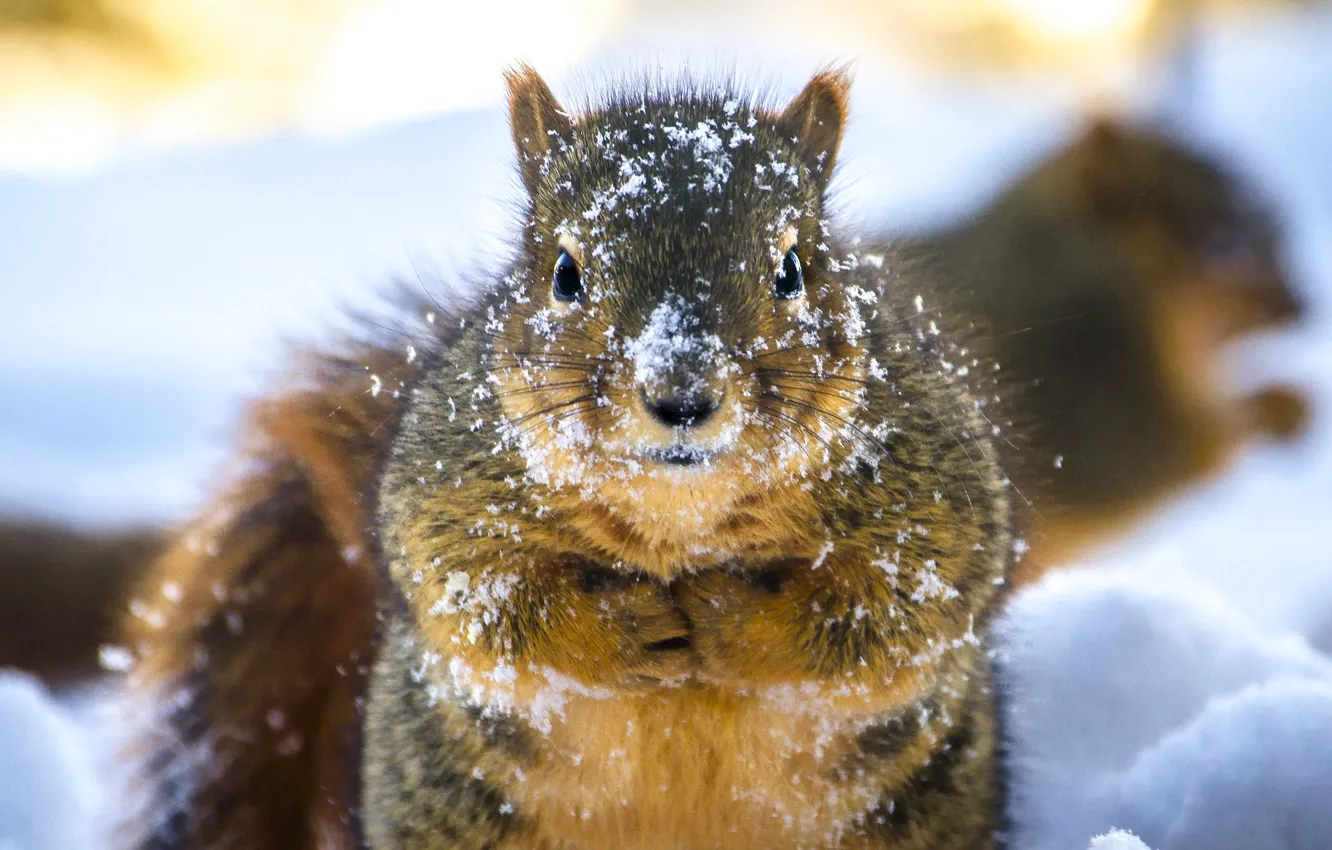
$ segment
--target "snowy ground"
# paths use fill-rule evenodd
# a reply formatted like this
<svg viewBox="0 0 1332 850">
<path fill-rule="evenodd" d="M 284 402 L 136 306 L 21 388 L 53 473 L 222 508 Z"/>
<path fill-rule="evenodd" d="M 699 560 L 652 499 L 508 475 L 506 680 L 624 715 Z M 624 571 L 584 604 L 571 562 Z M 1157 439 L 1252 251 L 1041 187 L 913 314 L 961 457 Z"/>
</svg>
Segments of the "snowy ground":
<svg viewBox="0 0 1332 850">
<path fill-rule="evenodd" d="M 413 265 L 472 268 L 494 255 L 511 194 L 507 134 L 499 111 L 451 115 L 334 144 L 291 138 L 169 155 L 66 181 L 0 177 L 0 398 L 0 509 L 107 523 L 184 517 L 209 485 L 239 399 L 280 361 L 282 336 L 305 338 L 330 322 L 340 304 L 364 303 L 385 274 L 410 273 Z M 1228 476 L 1176 504 L 1148 528 L 1104 553 L 1085 569 L 1050 581 L 1019 599 L 1007 621 L 1004 653 L 1011 676 L 1017 847 L 1078 849 L 1113 826 L 1130 829 L 1154 848 L 1321 848 L 1332 844 L 1332 588 L 1325 519 L 1332 515 L 1332 416 L 1323 416 L 1312 438 L 1300 449 L 1255 451 Z M 1308 327 L 1255 353 L 1263 372 L 1304 380 L 1325 412 L 1332 408 L 1332 114 L 1332 20 L 1324 16 L 1227 29 L 1209 40 L 1187 126 L 1259 175 L 1292 219 L 1293 256 L 1316 312 Z M 1030 91 L 951 88 L 863 62 L 845 158 L 851 171 L 842 198 L 855 219 L 902 223 L 936 221 L 976 200 L 1062 130 L 1059 101 Z M 52 707 L 30 682 L 0 677 L 0 850 L 77 850 L 94 847 L 89 824 L 98 789 L 84 755 L 98 749 L 95 711 Z M 818 57 L 772 57 L 757 49 L 754 67 L 778 70 L 790 89 Z M 1118 834 L 1096 840 L 1097 850 L 1142 846 Z"/>
</svg>

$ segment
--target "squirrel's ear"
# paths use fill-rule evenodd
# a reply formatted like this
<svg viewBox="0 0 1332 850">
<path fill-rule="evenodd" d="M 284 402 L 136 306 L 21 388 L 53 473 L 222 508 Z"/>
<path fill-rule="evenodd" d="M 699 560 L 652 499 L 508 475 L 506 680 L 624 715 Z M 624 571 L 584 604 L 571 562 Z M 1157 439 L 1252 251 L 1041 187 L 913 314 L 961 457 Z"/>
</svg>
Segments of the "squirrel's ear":
<svg viewBox="0 0 1332 850">
<path fill-rule="evenodd" d="M 529 193 L 534 192 L 539 181 L 542 166 L 552 145 L 572 140 L 572 123 L 542 78 L 529 65 L 523 64 L 505 73 L 507 85 L 510 123 L 523 181 Z"/>
<path fill-rule="evenodd" d="M 1092 213 L 1105 220 L 1119 220 L 1127 217 L 1132 213 L 1140 183 L 1132 161 L 1133 143 L 1127 128 L 1108 118 L 1100 117 L 1092 120 L 1081 138 L 1070 147 L 1076 166 L 1075 175 L 1078 189 L 1085 205 Z"/>
<path fill-rule="evenodd" d="M 851 79 L 848 73 L 841 69 L 827 69 L 816 74 L 777 119 L 777 126 L 780 133 L 793 142 L 799 154 L 813 172 L 821 176 L 825 182 L 832 173 L 846 120 Z"/>
</svg>

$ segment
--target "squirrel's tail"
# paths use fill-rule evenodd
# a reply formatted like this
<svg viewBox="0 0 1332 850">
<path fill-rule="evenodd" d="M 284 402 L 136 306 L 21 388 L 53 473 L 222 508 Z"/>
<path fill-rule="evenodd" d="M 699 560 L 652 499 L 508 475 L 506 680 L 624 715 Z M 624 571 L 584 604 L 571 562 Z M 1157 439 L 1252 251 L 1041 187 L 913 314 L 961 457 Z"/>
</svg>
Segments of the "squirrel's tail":
<svg viewBox="0 0 1332 850">
<path fill-rule="evenodd" d="M 343 850 L 358 846 L 355 804 L 359 771 L 359 703 L 376 639 L 382 586 L 368 532 L 377 457 L 396 414 L 397 392 L 368 393 L 376 351 L 353 360 L 319 360 L 315 387 L 257 405 L 252 412 L 253 437 L 237 487 L 157 561 L 132 605 L 126 641 L 136 656 L 125 699 L 132 730 L 131 810 L 117 837 L 117 846 L 152 850 Z M 384 361 L 383 378 L 394 375 L 393 365 Z"/>
<path fill-rule="evenodd" d="M 99 675 L 99 648 L 112 640 L 116 619 L 134 586 L 154 559 L 169 543 L 166 531 L 151 528 L 99 533 L 65 525 L 16 519 L 0 521 L 0 668 L 16 668 L 41 678 L 50 688 L 84 684 Z"/>
</svg>

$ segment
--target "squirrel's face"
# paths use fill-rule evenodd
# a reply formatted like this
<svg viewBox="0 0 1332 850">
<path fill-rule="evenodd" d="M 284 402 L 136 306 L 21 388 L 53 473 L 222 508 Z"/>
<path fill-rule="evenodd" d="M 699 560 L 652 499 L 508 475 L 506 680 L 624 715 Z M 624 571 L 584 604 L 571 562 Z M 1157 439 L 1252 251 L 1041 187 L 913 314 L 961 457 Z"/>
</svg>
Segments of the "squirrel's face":
<svg viewBox="0 0 1332 850">
<path fill-rule="evenodd" d="M 1062 157 L 1075 168 L 1086 210 L 1104 224 L 1124 243 L 1125 255 L 1133 259 L 1144 278 L 1160 282 L 1158 296 L 1183 298 L 1199 304 L 1210 329 L 1209 343 L 1218 345 L 1245 334 L 1298 320 L 1305 312 L 1282 264 L 1278 227 L 1272 216 L 1231 174 L 1164 137 L 1141 131 L 1129 131 L 1108 122 L 1099 122 Z"/>
<path fill-rule="evenodd" d="M 537 476 L 556 486 L 571 485 L 622 510 L 637 509 L 705 524 L 749 492 L 833 461 L 823 451 L 830 436 L 852 418 L 863 380 L 861 307 L 873 297 L 837 283 L 825 243 L 824 198 L 843 122 L 846 82 L 839 74 L 822 74 L 781 114 L 715 95 L 671 94 L 623 100 L 570 121 L 535 73 L 511 77 L 512 124 L 531 204 L 521 260 L 505 294 L 494 340 L 497 392 L 512 437 Z"/>
</svg>

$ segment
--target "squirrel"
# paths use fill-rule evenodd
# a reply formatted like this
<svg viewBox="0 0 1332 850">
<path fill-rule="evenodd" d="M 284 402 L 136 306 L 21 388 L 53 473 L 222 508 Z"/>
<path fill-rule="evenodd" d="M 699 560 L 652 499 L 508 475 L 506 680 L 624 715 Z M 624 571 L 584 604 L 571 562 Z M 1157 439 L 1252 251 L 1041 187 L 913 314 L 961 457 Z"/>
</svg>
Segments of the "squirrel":
<svg viewBox="0 0 1332 850">
<path fill-rule="evenodd" d="M 103 533 L 83 530 L 61 523 L 14 518 L 0 520 L 0 668 L 16 668 L 38 677 L 49 687 L 62 688 L 79 686 L 102 675 L 98 649 L 112 638 L 121 608 L 148 565 L 166 546 L 165 532 L 156 528 L 133 528 Z"/>
<path fill-rule="evenodd" d="M 999 443 L 1005 469 L 1032 510 L 1023 526 L 1032 548 L 1015 572 L 1015 581 L 1023 584 L 1130 526 L 1175 494 L 1221 470 L 1255 436 L 1290 442 L 1301 434 L 1308 420 L 1308 404 L 1299 389 L 1273 384 L 1237 400 L 1223 381 L 1220 355 L 1237 338 L 1289 325 L 1302 317 L 1304 309 L 1281 264 L 1276 220 L 1233 175 L 1205 157 L 1158 133 L 1100 118 L 1067 145 L 1036 165 L 970 220 L 902 248 L 941 277 L 939 288 L 953 319 L 972 326 L 956 332 L 998 366 L 1005 411 L 993 415 L 1009 426 Z"/>
<path fill-rule="evenodd" d="M 535 71 L 523 65 L 507 74 L 509 117 L 526 201 L 512 263 L 472 298 L 445 308 L 420 298 L 403 310 L 425 320 L 374 331 L 342 354 L 310 356 L 292 387 L 254 404 L 239 477 L 153 568 L 126 627 L 136 659 L 125 694 L 141 728 L 133 743 L 141 809 L 127 817 L 120 847 L 187 850 L 612 848 L 811 847 L 976 850 L 1001 846 L 1003 796 L 993 670 L 985 639 L 1016 555 L 1009 493 L 983 407 L 962 378 L 969 361 L 933 320 L 923 291 L 894 255 L 862 252 L 833 232 L 824 208 L 848 109 L 849 77 L 837 68 L 820 72 L 782 109 L 721 83 L 631 83 L 567 112 Z"/>
</svg>

